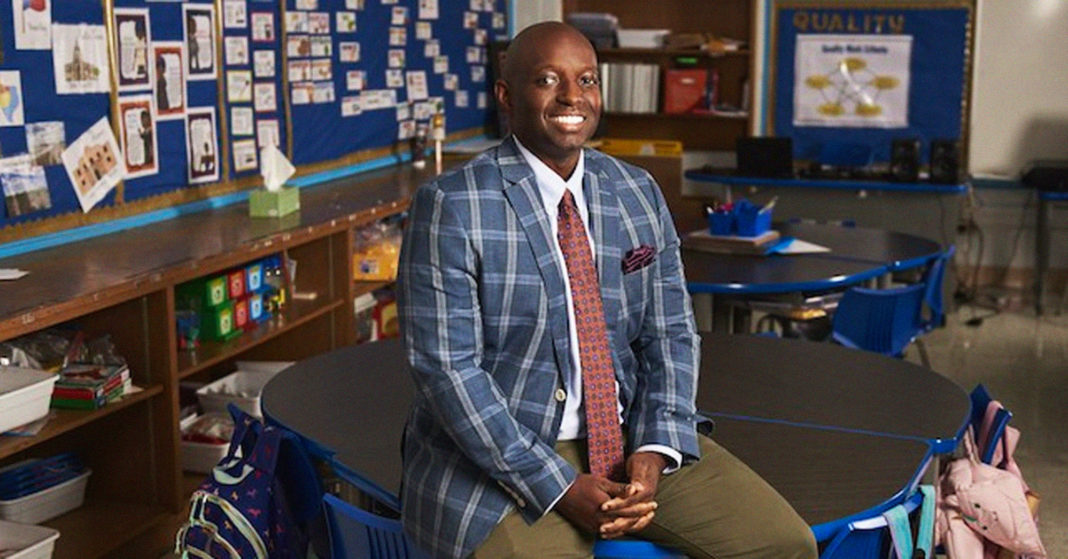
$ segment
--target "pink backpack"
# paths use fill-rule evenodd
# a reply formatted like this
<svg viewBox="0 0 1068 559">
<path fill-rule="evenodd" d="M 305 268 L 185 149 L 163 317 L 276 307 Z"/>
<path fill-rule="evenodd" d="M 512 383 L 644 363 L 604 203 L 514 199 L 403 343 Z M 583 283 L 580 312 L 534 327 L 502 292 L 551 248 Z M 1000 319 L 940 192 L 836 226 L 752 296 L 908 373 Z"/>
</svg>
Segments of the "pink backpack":
<svg viewBox="0 0 1068 559">
<path fill-rule="evenodd" d="M 964 457 L 950 462 L 940 478 L 938 488 L 940 492 L 936 514 L 936 536 L 944 546 L 948 559 L 991 559 L 1003 557 L 998 554 L 1008 552 L 1008 557 L 1035 559 L 1046 558 L 1046 553 L 1040 539 L 1034 516 L 1038 496 L 1029 490 L 1012 455 L 1021 436 L 1017 429 L 1006 426 L 998 448 L 994 452 L 993 464 L 1000 464 L 1001 468 L 980 462 L 976 447 L 974 430 L 970 427 L 964 438 Z M 978 439 L 985 442 L 997 411 L 1003 408 L 999 402 L 991 401 L 986 410 Z"/>
</svg>

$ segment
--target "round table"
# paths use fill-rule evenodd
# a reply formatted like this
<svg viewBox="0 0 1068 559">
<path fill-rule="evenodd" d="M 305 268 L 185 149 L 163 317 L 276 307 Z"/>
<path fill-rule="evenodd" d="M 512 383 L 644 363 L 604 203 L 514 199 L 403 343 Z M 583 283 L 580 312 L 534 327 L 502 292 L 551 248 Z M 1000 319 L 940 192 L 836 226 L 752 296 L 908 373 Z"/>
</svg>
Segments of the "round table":
<svg viewBox="0 0 1068 559">
<path fill-rule="evenodd" d="M 911 490 L 928 464 L 936 445 L 948 446 L 970 414 L 970 405 L 965 391 L 931 371 L 885 357 L 823 344 L 790 340 L 706 335 L 697 405 L 718 424 L 712 437 L 744 460 L 783 494 L 821 537 L 828 535 L 843 524 L 886 505 Z M 400 442 L 414 388 L 398 339 L 342 348 L 299 362 L 276 375 L 263 390 L 262 407 L 267 419 L 303 436 L 342 469 L 374 489 L 374 497 L 396 508 L 402 470 Z"/>
</svg>

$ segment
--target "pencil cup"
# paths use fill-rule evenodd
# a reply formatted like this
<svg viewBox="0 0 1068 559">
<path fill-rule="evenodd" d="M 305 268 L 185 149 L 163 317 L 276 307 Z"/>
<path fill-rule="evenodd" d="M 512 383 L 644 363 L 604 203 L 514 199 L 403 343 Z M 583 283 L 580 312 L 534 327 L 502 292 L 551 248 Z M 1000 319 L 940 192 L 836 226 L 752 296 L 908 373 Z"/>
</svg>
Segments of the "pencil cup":
<svg viewBox="0 0 1068 559">
<path fill-rule="evenodd" d="M 768 231 L 771 227 L 771 216 L 772 212 L 770 210 L 760 211 L 758 207 L 752 207 L 751 209 L 747 209 L 737 212 L 736 221 L 736 233 L 738 236 L 751 237 L 756 237 Z"/>
<path fill-rule="evenodd" d="M 708 214 L 708 218 L 710 234 L 715 235 L 728 235 L 732 234 L 735 224 L 735 217 L 732 212 L 713 212 Z"/>
</svg>

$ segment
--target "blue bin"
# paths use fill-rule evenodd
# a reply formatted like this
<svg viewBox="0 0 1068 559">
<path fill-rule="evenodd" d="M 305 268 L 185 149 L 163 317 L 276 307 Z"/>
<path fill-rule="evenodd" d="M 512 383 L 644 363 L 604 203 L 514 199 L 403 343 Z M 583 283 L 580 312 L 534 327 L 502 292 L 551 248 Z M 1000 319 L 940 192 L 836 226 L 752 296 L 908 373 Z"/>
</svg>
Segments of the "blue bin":
<svg viewBox="0 0 1068 559">
<path fill-rule="evenodd" d="M 729 235 L 733 234 L 735 225 L 735 217 L 733 212 L 717 212 L 708 213 L 708 218 L 710 234 L 715 235 Z"/>
<path fill-rule="evenodd" d="M 759 211 L 759 207 L 751 207 L 753 208 L 737 212 L 736 221 L 736 232 L 737 236 L 752 237 L 758 236 L 770 230 L 772 218 L 772 211 Z"/>
</svg>

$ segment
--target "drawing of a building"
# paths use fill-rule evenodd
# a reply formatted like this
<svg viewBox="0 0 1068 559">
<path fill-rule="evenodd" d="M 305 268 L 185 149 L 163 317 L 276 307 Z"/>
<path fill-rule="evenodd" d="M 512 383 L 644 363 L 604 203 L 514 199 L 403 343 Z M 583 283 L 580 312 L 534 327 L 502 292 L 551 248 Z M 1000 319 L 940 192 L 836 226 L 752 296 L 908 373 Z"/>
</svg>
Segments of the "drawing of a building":
<svg viewBox="0 0 1068 559">
<path fill-rule="evenodd" d="M 75 170 L 76 186 L 83 193 L 87 192 L 116 165 L 115 156 L 107 143 L 88 146 L 84 151 Z"/>
<path fill-rule="evenodd" d="M 68 82 L 95 80 L 99 74 L 99 70 L 97 66 L 82 60 L 81 55 L 80 45 L 76 42 L 73 49 L 71 62 L 64 65 L 64 69 L 65 77 Z"/>
</svg>

